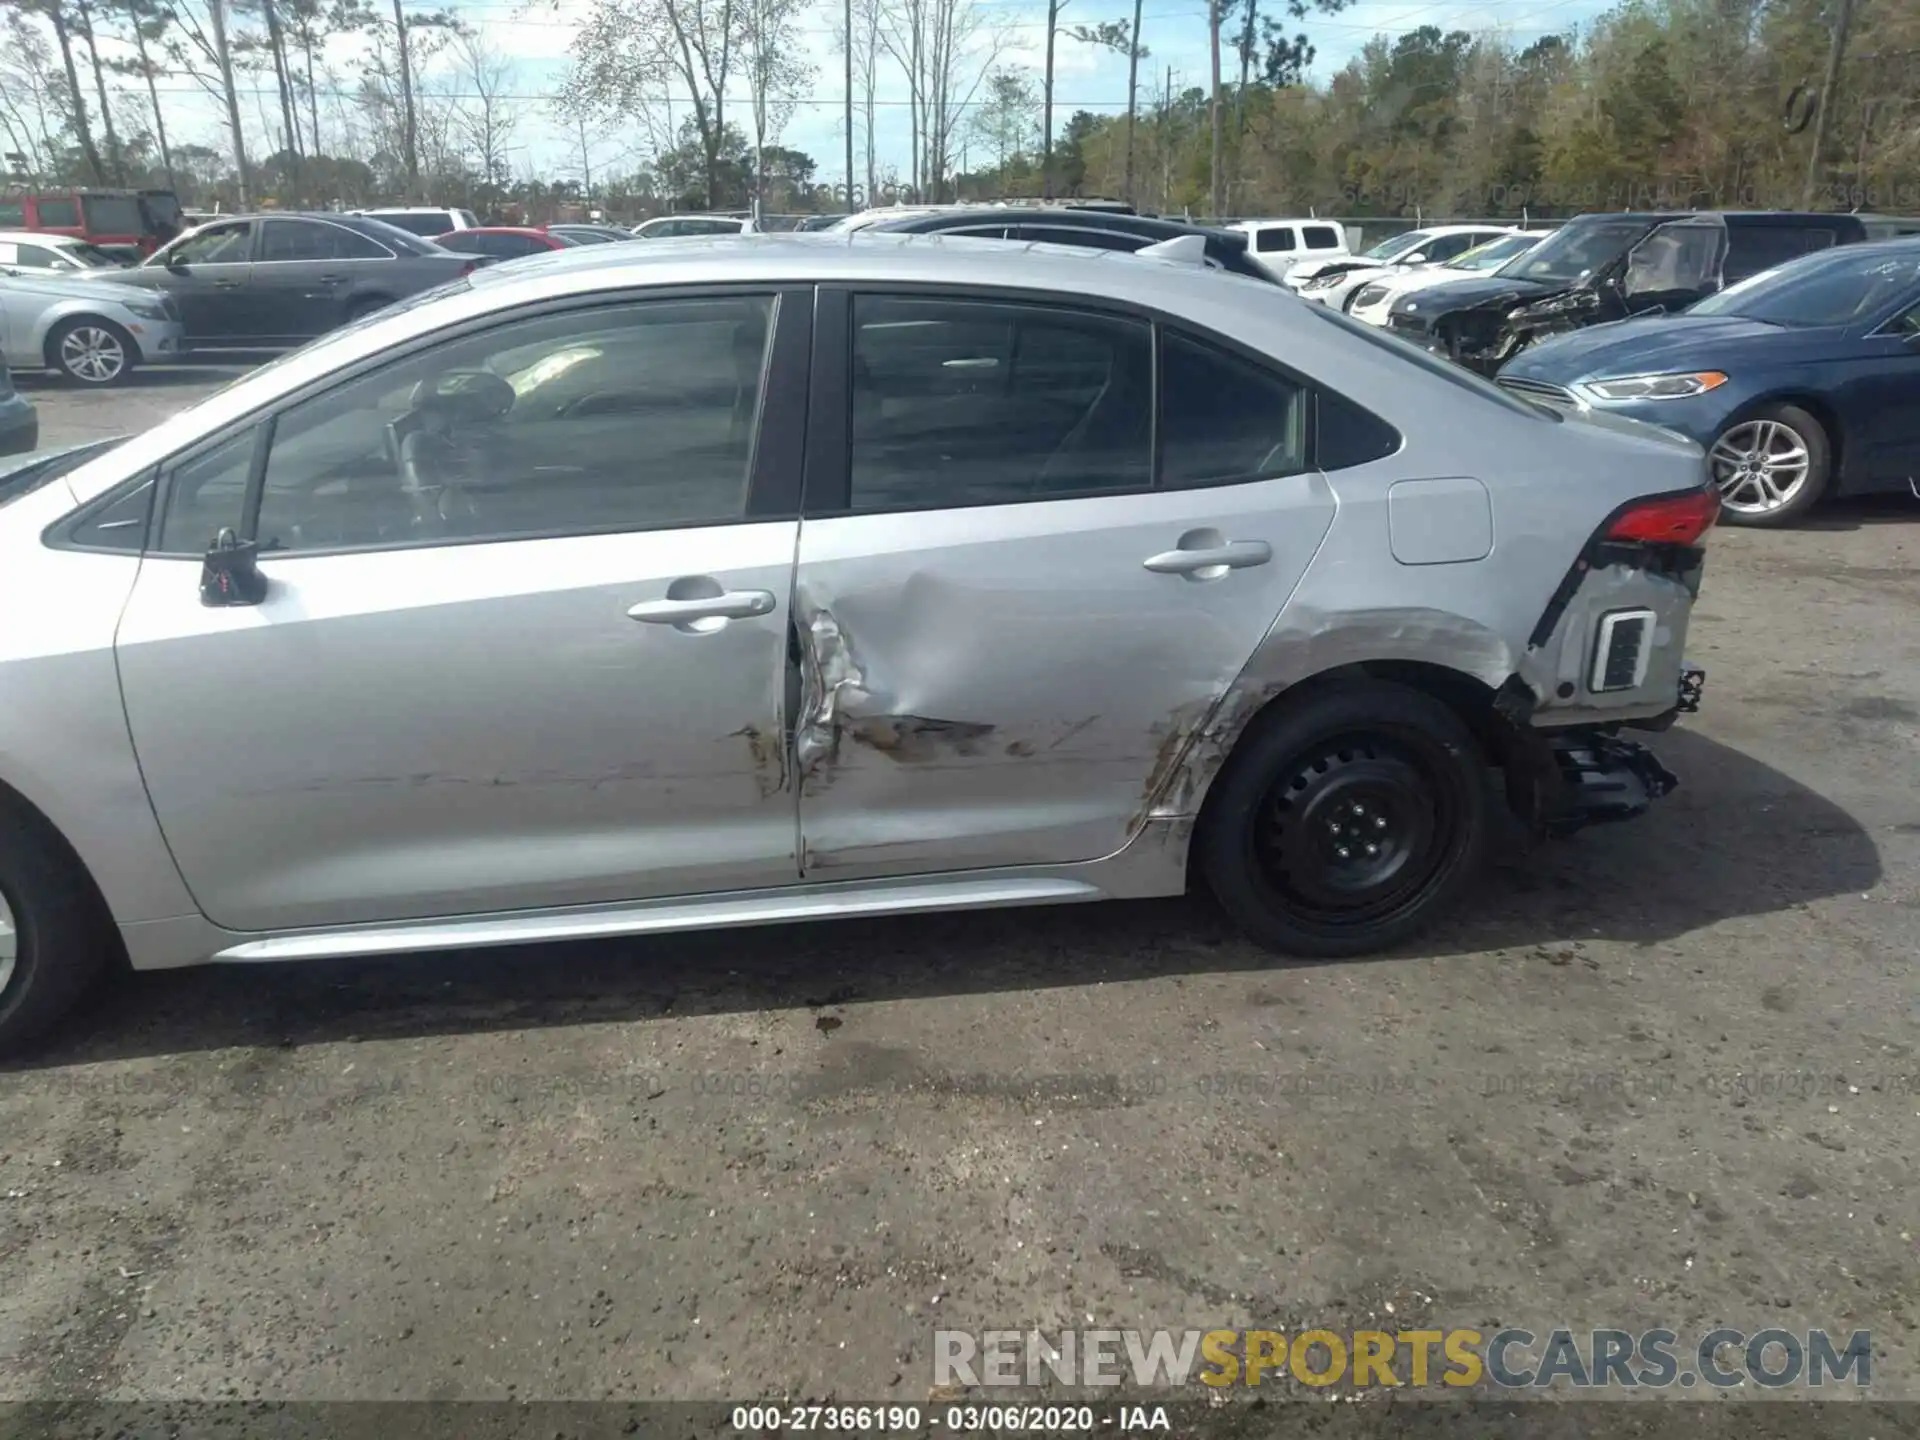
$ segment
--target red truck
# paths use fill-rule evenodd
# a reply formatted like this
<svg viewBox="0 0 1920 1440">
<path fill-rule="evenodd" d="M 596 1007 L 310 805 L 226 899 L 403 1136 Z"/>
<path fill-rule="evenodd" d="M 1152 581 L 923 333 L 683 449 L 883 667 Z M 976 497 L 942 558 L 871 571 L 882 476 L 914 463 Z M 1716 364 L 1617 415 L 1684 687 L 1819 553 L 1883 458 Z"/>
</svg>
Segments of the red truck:
<svg viewBox="0 0 1920 1440">
<path fill-rule="evenodd" d="M 172 190 L 43 189 L 0 192 L 0 229 L 37 231 L 73 236 L 133 261 L 144 257 L 181 232 L 183 226 L 180 206 Z"/>
</svg>

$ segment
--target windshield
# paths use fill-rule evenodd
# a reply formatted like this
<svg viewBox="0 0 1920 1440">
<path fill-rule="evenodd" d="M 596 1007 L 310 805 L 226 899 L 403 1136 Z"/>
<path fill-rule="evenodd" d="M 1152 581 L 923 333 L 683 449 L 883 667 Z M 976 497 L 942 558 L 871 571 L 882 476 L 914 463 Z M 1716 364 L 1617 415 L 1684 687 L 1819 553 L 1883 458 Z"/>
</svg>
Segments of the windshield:
<svg viewBox="0 0 1920 1440">
<path fill-rule="evenodd" d="M 1687 314 L 1741 317 L 1781 326 L 1804 327 L 1841 326 L 1863 321 L 1920 287 L 1920 246 L 1896 254 L 1850 253 L 1843 248 L 1792 261 L 1747 279 L 1691 306 Z"/>
<path fill-rule="evenodd" d="M 1305 308 L 1310 313 L 1447 381 L 1509 410 L 1536 419 L 1544 418 L 1556 422 L 1562 418 L 1556 411 L 1525 401 L 1471 370 L 1438 357 L 1382 328 L 1356 320 L 1330 306 L 1307 303 Z"/>
<path fill-rule="evenodd" d="M 1515 258 L 1533 249 L 1543 237 L 1532 235 L 1512 235 L 1487 242 L 1464 253 L 1451 262 L 1451 268 L 1480 272 L 1494 272 Z"/>
<path fill-rule="evenodd" d="M 1608 220 L 1590 224 L 1569 224 L 1499 271 L 1503 277 L 1572 285 L 1591 278 L 1615 262 L 1651 228 L 1646 222 L 1635 220 Z"/>
<path fill-rule="evenodd" d="M 1383 240 L 1362 253 L 1361 259 L 1391 260 L 1418 247 L 1429 238 L 1429 232 L 1417 230 Z"/>
</svg>

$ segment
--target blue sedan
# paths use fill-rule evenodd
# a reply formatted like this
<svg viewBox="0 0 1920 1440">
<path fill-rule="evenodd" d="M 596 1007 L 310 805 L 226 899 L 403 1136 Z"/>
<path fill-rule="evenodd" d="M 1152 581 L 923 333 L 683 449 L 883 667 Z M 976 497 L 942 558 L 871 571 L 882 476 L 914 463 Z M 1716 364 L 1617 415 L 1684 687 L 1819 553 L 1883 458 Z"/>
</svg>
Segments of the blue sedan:
<svg viewBox="0 0 1920 1440">
<path fill-rule="evenodd" d="M 1777 526 L 1802 515 L 1825 495 L 1914 490 L 1920 473 L 1920 237 L 1826 249 L 1748 279 L 1675 314 L 1652 314 L 1552 337 L 1512 358 L 1497 377 L 1511 391 L 1557 404 L 1625 415 L 1680 432 L 1705 447 L 1728 522 Z"/>
</svg>

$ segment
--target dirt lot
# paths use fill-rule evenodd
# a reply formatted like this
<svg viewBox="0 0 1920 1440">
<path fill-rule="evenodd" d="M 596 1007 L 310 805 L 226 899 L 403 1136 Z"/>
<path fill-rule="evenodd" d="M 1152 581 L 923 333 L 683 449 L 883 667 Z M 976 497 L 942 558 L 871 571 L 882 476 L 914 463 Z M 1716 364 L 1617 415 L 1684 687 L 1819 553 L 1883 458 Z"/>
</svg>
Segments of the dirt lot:
<svg viewBox="0 0 1920 1440">
<path fill-rule="evenodd" d="M 1920 1399 L 1914 1161 L 1920 1130 L 1920 504 L 1849 505 L 1799 533 L 1716 535 L 1693 652 L 1710 670 L 1704 711 L 1657 747 L 1684 787 L 1644 821 L 1504 859 L 1460 915 L 1419 949 L 1366 963 L 1275 965 L 1198 901 L 997 913 L 460 955 L 382 966 L 210 970 L 133 978 L 115 989 L 33 1068 L 0 1076 L 0 1397 L 926 1397 L 934 1327 L 1333 1325 L 1467 1325 L 1873 1329 L 1875 1395 Z M 100 398 L 35 385 L 47 443 L 141 423 L 207 388 L 193 376 Z"/>
</svg>

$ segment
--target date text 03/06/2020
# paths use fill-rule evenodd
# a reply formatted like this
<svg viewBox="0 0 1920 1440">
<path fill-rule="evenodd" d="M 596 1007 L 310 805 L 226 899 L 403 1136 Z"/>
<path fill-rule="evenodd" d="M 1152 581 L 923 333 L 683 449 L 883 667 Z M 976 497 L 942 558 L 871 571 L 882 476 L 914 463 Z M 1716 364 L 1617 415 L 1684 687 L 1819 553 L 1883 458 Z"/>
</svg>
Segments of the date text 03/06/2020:
<svg viewBox="0 0 1920 1440">
<path fill-rule="evenodd" d="M 1059 1434 L 1100 1431 L 1170 1431 L 1173 1425 L 1165 1406 L 1148 1404 L 1010 1404 L 846 1405 L 769 1403 L 733 1407 L 731 1428 L 740 1435 L 810 1431 L 863 1434 L 914 1434 L 937 1430 L 958 1434 Z"/>
</svg>

